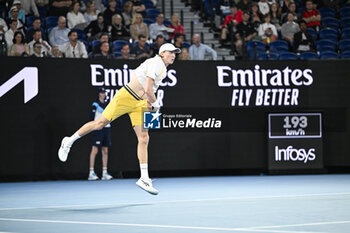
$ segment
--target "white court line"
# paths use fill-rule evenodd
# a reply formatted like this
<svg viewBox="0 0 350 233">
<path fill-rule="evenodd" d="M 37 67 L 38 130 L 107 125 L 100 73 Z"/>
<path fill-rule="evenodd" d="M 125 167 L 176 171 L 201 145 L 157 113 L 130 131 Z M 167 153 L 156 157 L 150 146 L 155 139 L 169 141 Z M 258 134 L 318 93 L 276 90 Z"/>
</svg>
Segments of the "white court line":
<svg viewBox="0 0 350 233">
<path fill-rule="evenodd" d="M 203 199 L 181 200 L 160 201 L 152 202 L 135 202 L 127 203 L 129 202 L 121 203 L 98 204 L 69 205 L 53 206 L 31 207 L 6 208 L 0 208 L 0 211 L 15 210 L 37 209 L 58 208 L 68 208 L 91 207 L 103 207 L 123 205 L 137 205 L 166 204 L 176 203 L 199 202 L 219 201 L 240 200 L 246 200 L 263 199 L 286 198 L 297 198 L 304 197 L 331 196 L 350 195 L 350 192 L 344 193 L 324 193 L 308 194 L 286 195 L 259 196 L 243 197 L 235 197 L 215 198 Z"/>
<path fill-rule="evenodd" d="M 265 226 L 257 227 L 246 227 L 249 229 L 254 229 L 277 228 L 291 227 L 308 226 L 315 226 L 324 225 L 341 224 L 349 224 L 350 222 L 350 220 L 345 220 L 347 221 L 339 221 L 323 222 L 305 223 L 298 224 L 280 225 Z"/>
<path fill-rule="evenodd" d="M 92 225 L 103 225 L 114 226 L 139 227 L 160 228 L 183 229 L 215 231 L 238 231 L 243 232 L 241 231 L 250 232 L 257 232 L 280 233 L 324 233 L 322 232 L 300 231 L 295 231 L 275 230 L 271 230 L 243 228 L 230 228 L 210 227 L 188 226 L 172 225 L 168 225 L 146 224 L 141 224 L 123 223 L 119 223 L 97 222 L 74 221 L 51 220 L 26 219 L 1 218 L 0 217 L 0 221 L 11 221 L 28 222 L 51 223 L 73 224 Z"/>
</svg>

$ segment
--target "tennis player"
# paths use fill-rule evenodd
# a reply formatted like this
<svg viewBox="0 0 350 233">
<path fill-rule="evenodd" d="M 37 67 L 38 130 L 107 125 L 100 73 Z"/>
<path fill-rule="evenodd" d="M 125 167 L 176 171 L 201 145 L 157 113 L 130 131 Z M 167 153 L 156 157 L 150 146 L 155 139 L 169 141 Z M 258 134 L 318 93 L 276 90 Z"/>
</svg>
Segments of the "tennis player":
<svg viewBox="0 0 350 233">
<path fill-rule="evenodd" d="M 143 125 L 142 112 L 146 109 L 160 109 L 156 101 L 155 93 L 162 81 L 166 76 L 167 66 L 173 63 L 175 59 L 175 53 L 179 53 L 180 49 L 169 43 L 161 45 L 159 50 L 159 54 L 154 57 L 148 59 L 135 69 L 131 77 L 131 81 L 117 92 L 117 93 L 97 120 L 88 122 L 70 137 L 64 137 L 58 152 L 58 156 L 62 163 L 66 161 L 71 147 L 76 140 L 89 133 L 95 130 L 100 130 L 105 126 L 120 116 L 128 113 L 134 130 L 138 139 L 137 154 L 140 165 L 141 177 L 136 183 L 139 187 L 152 194 L 157 196 L 158 192 L 152 185 L 148 172 L 148 145 L 149 139 L 148 130 L 143 129 Z"/>
</svg>

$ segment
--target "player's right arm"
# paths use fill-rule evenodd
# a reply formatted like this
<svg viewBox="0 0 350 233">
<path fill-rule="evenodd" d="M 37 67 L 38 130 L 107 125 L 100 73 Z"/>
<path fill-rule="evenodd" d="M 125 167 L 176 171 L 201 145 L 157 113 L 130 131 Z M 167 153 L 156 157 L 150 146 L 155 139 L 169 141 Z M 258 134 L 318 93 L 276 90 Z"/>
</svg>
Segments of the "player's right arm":
<svg viewBox="0 0 350 233">
<path fill-rule="evenodd" d="M 154 81 L 155 80 L 149 77 L 146 77 L 145 89 L 146 99 L 151 103 L 152 103 L 156 102 L 156 98 L 153 90 Z"/>
</svg>

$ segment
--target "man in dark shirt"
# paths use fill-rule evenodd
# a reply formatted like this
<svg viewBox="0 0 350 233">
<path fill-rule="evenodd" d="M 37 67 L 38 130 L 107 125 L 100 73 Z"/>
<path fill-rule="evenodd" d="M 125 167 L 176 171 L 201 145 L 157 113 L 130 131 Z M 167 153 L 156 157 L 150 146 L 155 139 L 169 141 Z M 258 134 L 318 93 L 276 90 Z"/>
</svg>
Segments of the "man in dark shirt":
<svg viewBox="0 0 350 233">
<path fill-rule="evenodd" d="M 298 53 L 308 52 L 310 51 L 314 51 L 314 45 L 313 36 L 309 33 L 306 31 L 307 25 L 307 23 L 303 20 L 302 19 L 299 23 L 300 31 L 294 34 L 294 51 Z"/>
<path fill-rule="evenodd" d="M 148 47 L 146 45 L 146 37 L 143 35 L 139 35 L 138 39 L 138 43 L 132 48 L 131 53 L 135 55 L 137 60 L 138 59 L 149 58 L 150 56 L 150 51 Z"/>
<path fill-rule="evenodd" d="M 50 0 L 49 4 L 50 6 L 50 15 L 53 16 L 62 16 L 66 17 L 67 14 L 70 6 L 71 6 L 72 2 L 71 0 Z"/>
<path fill-rule="evenodd" d="M 103 12 L 104 20 L 104 21 L 107 26 L 111 26 L 112 22 L 112 16 L 115 14 L 120 13 L 117 8 L 117 4 L 116 0 L 109 0 L 109 7 Z"/>
<path fill-rule="evenodd" d="M 109 38 L 107 33 L 103 33 L 100 35 L 99 42 L 100 40 L 100 44 L 99 44 L 94 47 L 92 52 L 94 56 L 95 55 L 101 53 L 100 45 L 104 42 L 108 42 L 107 43 L 109 42 Z M 109 51 L 110 55 L 113 51 L 112 52 L 113 48 L 111 47 L 110 47 Z"/>
<path fill-rule="evenodd" d="M 248 11 L 244 11 L 243 13 L 242 22 L 241 22 L 237 25 L 236 40 L 235 47 L 236 45 L 236 50 L 238 54 L 238 56 L 242 56 L 243 54 L 243 48 L 246 42 L 251 41 L 257 34 L 253 24 L 249 21 L 250 15 Z"/>
</svg>

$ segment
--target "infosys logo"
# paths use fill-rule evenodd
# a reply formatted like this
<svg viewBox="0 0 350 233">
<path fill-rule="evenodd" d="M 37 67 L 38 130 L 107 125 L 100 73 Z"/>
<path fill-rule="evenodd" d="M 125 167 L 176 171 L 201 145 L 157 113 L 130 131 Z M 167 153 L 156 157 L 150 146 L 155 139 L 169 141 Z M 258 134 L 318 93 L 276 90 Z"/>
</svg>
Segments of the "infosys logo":
<svg viewBox="0 0 350 233">
<path fill-rule="evenodd" d="M 285 149 L 281 149 L 277 146 L 275 146 L 275 161 L 292 161 L 296 162 L 298 161 L 306 163 L 309 161 L 311 161 L 315 160 L 316 156 L 315 152 L 315 148 L 310 148 L 308 151 L 304 149 L 297 149 L 292 147 L 294 146 L 289 146 Z"/>
</svg>

